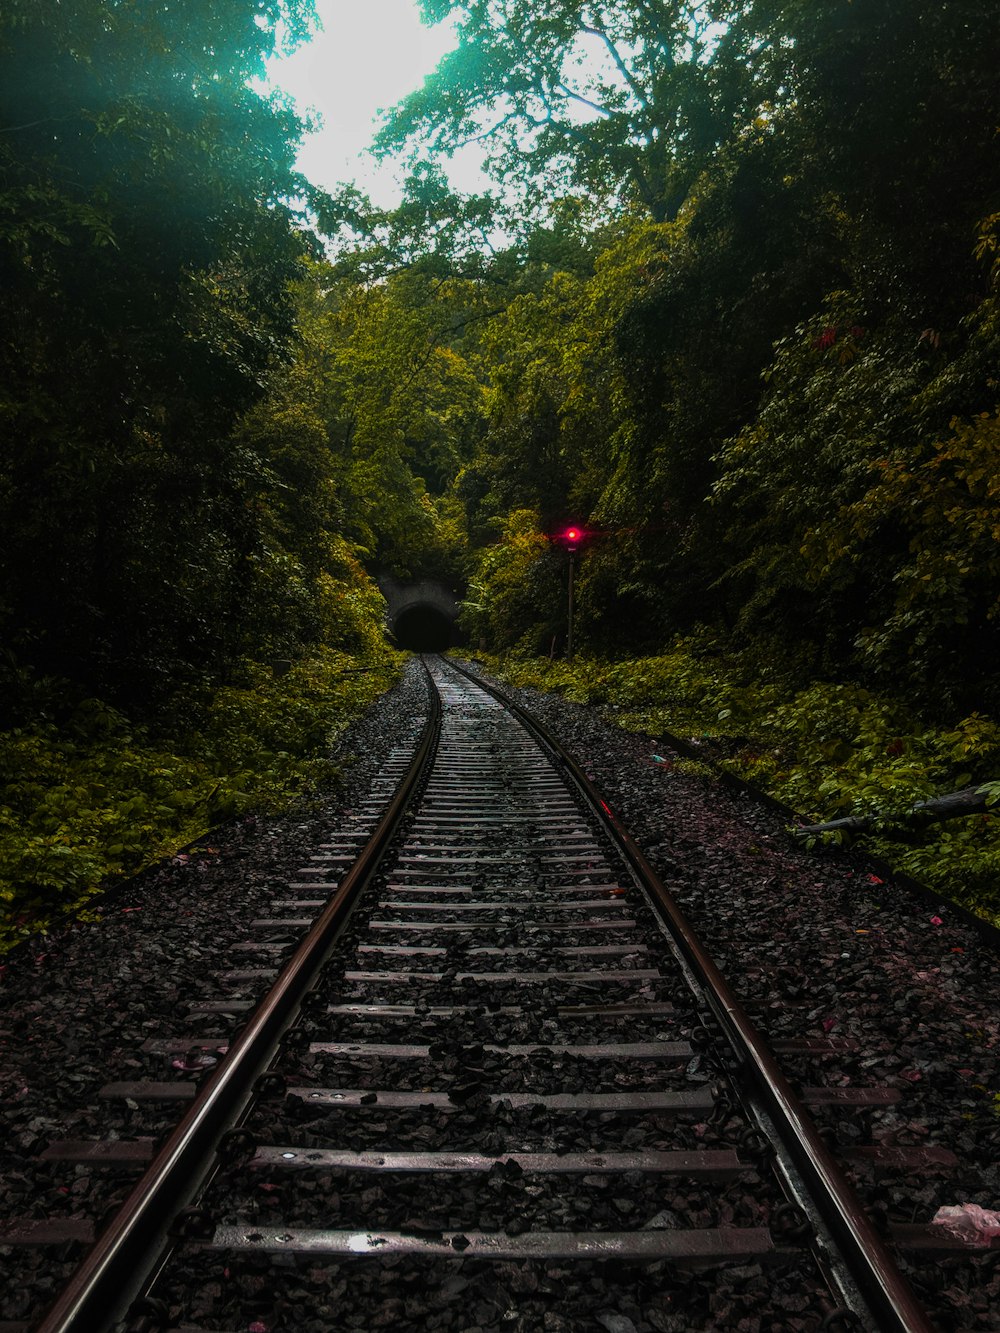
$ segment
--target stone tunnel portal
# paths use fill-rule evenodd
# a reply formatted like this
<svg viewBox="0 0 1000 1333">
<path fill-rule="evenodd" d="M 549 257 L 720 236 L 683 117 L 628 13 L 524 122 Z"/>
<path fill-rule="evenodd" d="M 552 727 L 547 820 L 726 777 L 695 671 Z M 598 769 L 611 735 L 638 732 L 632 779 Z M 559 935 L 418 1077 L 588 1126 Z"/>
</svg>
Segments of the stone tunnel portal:
<svg viewBox="0 0 1000 1333">
<path fill-rule="evenodd" d="M 387 604 L 387 629 L 398 647 L 416 652 L 442 652 L 464 641 L 457 624 L 459 605 L 457 592 L 437 582 L 426 580 L 404 584 L 390 576 L 382 576 L 379 583 Z"/>
</svg>

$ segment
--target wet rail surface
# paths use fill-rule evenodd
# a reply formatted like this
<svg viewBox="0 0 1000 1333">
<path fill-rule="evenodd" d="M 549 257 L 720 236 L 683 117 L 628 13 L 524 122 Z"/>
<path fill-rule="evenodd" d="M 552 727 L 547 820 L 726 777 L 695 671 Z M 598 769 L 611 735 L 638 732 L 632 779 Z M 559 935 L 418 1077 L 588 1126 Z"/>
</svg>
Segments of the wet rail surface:
<svg viewBox="0 0 1000 1333">
<path fill-rule="evenodd" d="M 585 777 L 495 698 L 447 663 L 430 665 L 442 709 L 419 754 L 397 753 L 356 822 L 316 850 L 204 997 L 179 1018 L 177 1031 L 149 1037 L 142 1055 L 174 1076 L 108 1084 L 103 1097 L 147 1116 L 144 1134 L 50 1145 L 50 1158 L 146 1174 L 111 1219 L 26 1220 L 0 1237 L 14 1247 L 92 1247 L 57 1302 L 26 1329 L 260 1329 L 350 1327 L 701 1329 L 755 1318 L 764 1328 L 927 1329 L 939 1326 L 918 1305 L 808 1115 L 861 1114 L 899 1092 L 824 1077 L 847 1050 L 834 1039 L 790 1038 L 770 1053 L 613 814 L 588 800 Z M 932 1170 L 943 1166 L 942 1149 L 885 1149 L 860 1142 L 854 1157 L 882 1169 Z M 916 1225 L 892 1239 L 905 1253 L 961 1250 Z M 379 866 L 369 842 L 374 827 L 387 849 Z M 796 1093 L 785 1083 L 779 1060 L 797 1070 Z"/>
</svg>

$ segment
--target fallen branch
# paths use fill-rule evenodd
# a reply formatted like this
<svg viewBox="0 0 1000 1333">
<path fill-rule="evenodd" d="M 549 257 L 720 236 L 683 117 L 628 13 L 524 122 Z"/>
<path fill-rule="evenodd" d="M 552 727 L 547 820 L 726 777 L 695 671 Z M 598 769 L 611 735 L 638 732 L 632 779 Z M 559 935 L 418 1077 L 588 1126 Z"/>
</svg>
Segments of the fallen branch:
<svg viewBox="0 0 1000 1333">
<path fill-rule="evenodd" d="M 880 831 L 888 831 L 894 826 L 907 828 L 987 811 L 996 799 L 998 784 L 994 782 L 970 787 L 917 803 L 907 812 L 895 815 L 848 816 L 827 822 L 799 827 L 794 830 L 796 836 L 805 837 L 830 832 L 863 832 L 877 825 Z"/>
</svg>

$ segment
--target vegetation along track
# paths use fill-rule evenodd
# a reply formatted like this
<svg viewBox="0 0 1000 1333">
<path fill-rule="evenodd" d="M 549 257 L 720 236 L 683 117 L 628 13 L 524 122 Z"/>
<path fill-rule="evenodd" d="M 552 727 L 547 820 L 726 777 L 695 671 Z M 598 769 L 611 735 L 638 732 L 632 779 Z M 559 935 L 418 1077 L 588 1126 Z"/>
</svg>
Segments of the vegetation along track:
<svg viewBox="0 0 1000 1333">
<path fill-rule="evenodd" d="M 177 1081 L 108 1085 L 107 1103 L 150 1108 L 145 1135 L 50 1145 L 49 1156 L 144 1172 L 126 1202 L 107 1219 L 24 1220 L 0 1234 L 10 1253 L 43 1251 L 72 1273 L 60 1297 L 29 1326 L 37 1330 L 362 1328 L 675 1329 L 735 1328 L 920 1330 L 943 1326 L 913 1298 L 892 1254 L 961 1253 L 962 1242 L 918 1223 L 881 1239 L 811 1121 L 807 1104 L 859 1117 L 899 1097 L 897 1089 L 848 1085 L 825 1076 L 848 1055 L 848 1043 L 804 1037 L 768 1051 L 666 891 L 577 766 L 541 731 L 451 664 L 435 660 L 429 668 L 440 702 L 414 755 L 397 752 L 358 824 L 317 851 L 244 948 L 247 966 L 221 976 L 232 998 L 192 1005 L 187 1025 L 245 1012 L 263 976 L 275 981 L 237 1034 L 163 1034 L 147 1041 L 146 1056 L 176 1055 Z M 870 1165 L 919 1173 L 946 1165 L 940 1148 L 884 1149 L 868 1143 L 852 1150 Z M 785 1081 L 778 1060 L 815 1069 L 815 1080 Z M 91 1248 L 74 1270 L 81 1242 Z"/>
</svg>

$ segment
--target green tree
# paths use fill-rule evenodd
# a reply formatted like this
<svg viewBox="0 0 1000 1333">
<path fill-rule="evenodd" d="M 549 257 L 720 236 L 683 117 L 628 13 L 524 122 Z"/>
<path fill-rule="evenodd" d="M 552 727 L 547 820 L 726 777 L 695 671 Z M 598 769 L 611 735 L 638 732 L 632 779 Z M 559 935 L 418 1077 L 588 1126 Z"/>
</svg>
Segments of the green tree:
<svg viewBox="0 0 1000 1333">
<path fill-rule="evenodd" d="M 481 549 L 477 555 L 462 616 L 462 624 L 473 644 L 483 643 L 492 650 L 514 648 L 529 653 L 547 652 L 554 637 L 564 637 L 566 596 L 560 559 L 540 526 L 538 513 L 527 508 L 511 511 L 505 522 L 500 541 Z"/>
<path fill-rule="evenodd" d="M 828 527 L 835 514 L 862 494 L 873 462 L 899 450 L 911 454 L 919 446 L 910 406 L 933 375 L 928 356 L 904 324 L 875 331 L 866 326 L 856 300 L 846 293 L 836 293 L 821 312 L 778 343 L 760 410 L 720 450 L 715 500 L 729 528 L 725 585 L 739 630 L 760 636 L 812 636 L 832 667 L 849 661 L 855 636 L 883 612 L 892 574 L 885 542 L 881 562 L 866 559 L 853 567 L 844 562 L 821 577 L 818 562 L 805 559 L 804 546 Z"/>
<path fill-rule="evenodd" d="M 623 189 L 658 221 L 674 218 L 698 169 L 729 132 L 731 95 L 716 79 L 712 58 L 720 30 L 734 8 L 720 0 L 671 0 L 660 2 L 555 0 L 542 6 L 529 0 L 421 0 L 427 20 L 456 19 L 459 43 L 422 87 L 391 111 L 376 143 L 386 152 L 417 142 L 435 156 L 477 139 L 486 143 L 498 179 L 519 179 L 546 199 L 559 186 L 580 187 L 609 200 Z"/>
<path fill-rule="evenodd" d="M 393 208 L 379 208 L 353 184 L 346 184 L 318 204 L 318 225 L 333 242 L 337 253 L 336 269 L 339 275 L 367 282 L 413 268 L 430 277 L 475 279 L 483 277 L 494 258 L 490 235 L 502 219 L 510 221 L 503 204 L 491 195 L 465 196 L 452 190 L 441 167 L 432 161 L 416 162 L 404 179 L 401 202 Z"/>
<path fill-rule="evenodd" d="M 387 280 L 368 284 L 319 262 L 297 288 L 299 342 L 294 362 L 275 379 L 271 395 L 251 415 L 259 447 L 286 467 L 306 470 L 301 479 L 281 481 L 283 528 L 308 525 L 293 541 L 293 550 L 309 549 L 325 531 L 338 530 L 356 544 L 369 568 L 390 568 L 398 575 L 435 573 L 458 578 L 463 539 L 448 491 L 475 444 L 483 393 L 472 368 L 452 343 L 466 313 L 470 296 L 465 282 L 443 282 L 420 271 L 404 271 Z M 304 483 L 317 508 L 302 510 L 298 487 Z"/>
<path fill-rule="evenodd" d="M 45 6 L 14 0 L 0 14 L 0 419 L 0 519 L 5 535 L 0 571 L 5 592 L 2 633 L 20 659 L 140 702 L 186 673 L 220 669 L 226 658 L 253 518 L 250 497 L 260 488 L 259 460 L 227 440 L 233 421 L 262 393 L 271 369 L 286 353 L 293 330 L 289 287 L 306 245 L 287 201 L 303 191 L 293 163 L 300 122 L 279 100 L 260 97 L 247 86 L 282 31 L 290 44 L 308 33 L 312 19 L 312 0 L 215 0 L 152 6 L 136 0 L 85 0 L 75 5 Z"/>
<path fill-rule="evenodd" d="M 752 73 L 753 102 L 766 110 L 770 132 L 793 146 L 803 171 L 811 178 L 814 196 L 837 199 L 849 225 L 842 232 L 843 256 L 870 311 L 899 314 L 937 329 L 964 315 L 983 293 L 982 277 L 974 268 L 968 239 L 995 194 L 1000 165 L 1000 102 L 994 54 L 1000 43 L 1000 10 L 982 0 L 946 0 L 933 4 L 901 4 L 888 0 L 754 0 L 728 29 L 716 59 L 728 66 L 742 66 Z"/>
<path fill-rule="evenodd" d="M 731 566 L 723 582 L 740 631 L 760 639 L 811 640 L 826 669 L 895 688 L 905 681 L 909 696 L 939 715 L 995 700 L 997 566 L 990 547 L 995 526 L 995 367 L 1000 326 L 996 299 L 985 300 L 948 340 L 901 317 L 869 329 L 857 297 L 839 292 L 828 301 L 823 312 L 779 343 L 761 410 L 720 452 L 715 504 L 730 532 L 725 549 Z"/>
</svg>

